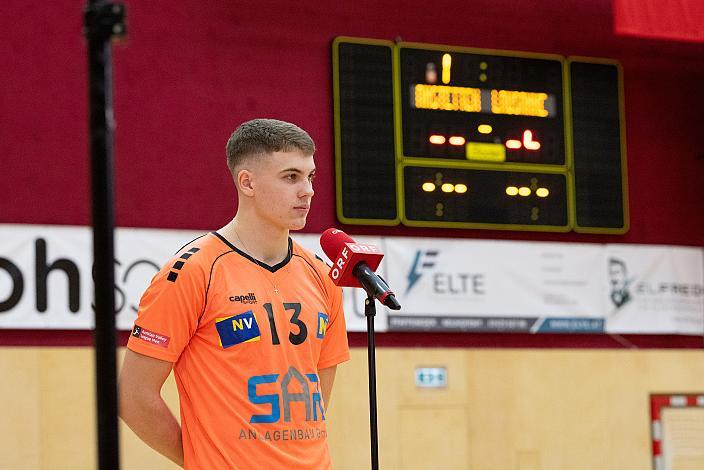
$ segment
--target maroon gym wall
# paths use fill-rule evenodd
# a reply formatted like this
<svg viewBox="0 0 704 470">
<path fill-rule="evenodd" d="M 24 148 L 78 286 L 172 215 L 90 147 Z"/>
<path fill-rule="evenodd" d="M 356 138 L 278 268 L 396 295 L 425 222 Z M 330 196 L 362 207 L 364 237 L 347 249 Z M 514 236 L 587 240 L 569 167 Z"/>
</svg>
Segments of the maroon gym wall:
<svg viewBox="0 0 704 470">
<path fill-rule="evenodd" d="M 371 232 L 384 234 L 701 245 L 704 239 L 703 185 L 704 179 L 704 114 L 700 111 L 704 100 L 704 45 L 620 37 L 613 35 L 611 5 L 608 0 L 489 1 L 455 2 L 388 1 L 288 2 L 277 0 L 250 2 L 185 0 L 177 2 L 155 1 L 128 1 L 129 34 L 127 42 L 114 48 L 115 83 L 117 224 L 121 226 L 209 229 L 221 226 L 233 213 L 234 193 L 224 160 L 224 143 L 238 122 L 261 115 L 290 120 L 309 130 L 317 142 L 319 174 L 314 212 L 306 231 L 319 232 L 335 223 L 334 200 L 331 71 L 331 41 L 335 36 L 344 35 L 539 52 L 617 58 L 624 65 L 631 222 L 631 231 L 624 236 L 605 236 L 395 228 L 349 228 L 350 232 Z M 10 0 L 2 17 L 0 88 L 0 140 L 4 197 L 0 199 L 0 223 L 89 224 L 89 176 L 87 150 L 87 105 L 85 45 L 81 35 L 81 2 L 62 0 L 40 4 Z"/>
<path fill-rule="evenodd" d="M 704 44 L 614 36 L 610 0 L 479 0 L 468 2 L 387 1 L 291 2 L 276 0 L 253 2 L 183 0 L 178 2 L 127 0 L 129 29 L 126 43 L 114 47 L 114 95 L 117 126 L 115 150 L 117 225 L 208 230 L 222 226 L 235 213 L 235 194 L 225 163 L 224 144 L 237 123 L 255 117 L 275 117 L 295 122 L 308 130 L 316 141 L 318 174 L 313 210 L 306 231 L 317 232 L 336 224 L 334 201 L 331 59 L 331 39 L 341 35 L 547 53 L 616 58 L 624 67 L 631 230 L 624 236 L 418 229 L 399 227 L 344 227 L 350 233 L 612 243 L 704 245 L 704 150 L 701 145 L 704 134 Z M 40 3 L 7 0 L 0 21 L 0 145 L 2 185 L 0 223 L 90 225 L 87 113 L 86 53 L 81 31 L 83 2 L 64 0 Z"/>
</svg>

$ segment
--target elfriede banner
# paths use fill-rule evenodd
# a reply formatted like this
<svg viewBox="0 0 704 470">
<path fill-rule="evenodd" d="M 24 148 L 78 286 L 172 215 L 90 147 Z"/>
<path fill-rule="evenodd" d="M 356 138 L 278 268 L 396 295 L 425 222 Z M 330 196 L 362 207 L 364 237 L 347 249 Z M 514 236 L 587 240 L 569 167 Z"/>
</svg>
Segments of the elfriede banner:
<svg viewBox="0 0 704 470">
<path fill-rule="evenodd" d="M 601 278 L 606 280 L 604 287 L 603 308 L 607 331 L 630 333 L 657 333 L 664 332 L 702 334 L 704 313 L 703 262 L 702 249 L 694 248 L 679 248 L 660 246 L 607 245 L 605 249 L 606 258 L 602 269 L 607 273 Z"/>
<path fill-rule="evenodd" d="M 387 237 L 356 237 L 358 242 L 379 245 L 386 255 L 378 271 L 390 284 L 403 308 L 395 313 L 378 304 L 376 326 L 379 331 L 558 332 L 684 334 L 704 334 L 704 252 L 703 248 L 639 245 L 615 245 Z M 93 329 L 94 321 L 92 302 L 92 241 L 90 228 L 31 225 L 0 225 L 0 329 Z M 118 228 L 116 232 L 115 288 L 117 327 L 122 330 L 131 330 L 142 293 L 158 270 L 180 247 L 203 233 L 193 231 Z M 349 331 L 366 331 L 363 290 L 344 288 L 344 303 Z M 292 234 L 301 245 L 324 257 L 316 234 Z"/>
</svg>

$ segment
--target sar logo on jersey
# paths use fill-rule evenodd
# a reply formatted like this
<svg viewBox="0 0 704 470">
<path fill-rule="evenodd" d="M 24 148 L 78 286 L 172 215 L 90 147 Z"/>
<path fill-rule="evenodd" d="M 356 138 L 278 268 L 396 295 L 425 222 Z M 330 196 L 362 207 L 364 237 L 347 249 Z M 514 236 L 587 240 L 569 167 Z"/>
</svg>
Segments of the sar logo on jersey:
<svg viewBox="0 0 704 470">
<path fill-rule="evenodd" d="M 316 337 L 321 339 L 324 338 L 327 328 L 329 321 L 328 315 L 322 312 L 318 312 L 318 321 Z"/>
<path fill-rule="evenodd" d="M 223 348 L 227 348 L 241 343 L 259 341 L 261 338 L 260 330 L 253 312 L 254 311 L 250 310 L 247 312 L 229 317 L 217 319 L 215 324 L 220 339 L 220 343 Z"/>
</svg>

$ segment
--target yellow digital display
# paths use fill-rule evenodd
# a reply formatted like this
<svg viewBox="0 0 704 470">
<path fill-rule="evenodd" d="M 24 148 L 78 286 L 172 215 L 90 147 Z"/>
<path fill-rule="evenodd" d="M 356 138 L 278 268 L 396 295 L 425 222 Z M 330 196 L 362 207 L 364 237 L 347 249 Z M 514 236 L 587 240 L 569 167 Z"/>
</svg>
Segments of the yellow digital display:
<svg viewBox="0 0 704 470">
<path fill-rule="evenodd" d="M 495 114 L 502 114 L 543 117 L 547 117 L 549 114 L 547 109 L 545 109 L 545 102 L 549 96 L 545 93 L 538 93 L 518 91 L 500 90 L 491 90 L 491 111 Z"/>
<path fill-rule="evenodd" d="M 414 107 L 420 109 L 427 109 L 451 111 L 481 112 L 481 94 L 480 89 L 476 88 L 445 86 L 419 84 L 414 86 L 413 103 Z"/>
<path fill-rule="evenodd" d="M 516 91 L 499 89 L 484 89 L 469 87 L 423 84 L 414 84 L 413 89 L 411 106 L 420 109 L 498 114 L 538 117 L 544 118 L 552 115 L 546 107 L 546 102 L 549 98 L 548 93 Z"/>
<path fill-rule="evenodd" d="M 502 144 L 475 142 L 469 142 L 466 146 L 466 156 L 468 160 L 495 162 L 503 162 L 506 158 L 506 147 Z"/>
<path fill-rule="evenodd" d="M 444 54 L 442 60 L 442 80 L 444 84 L 448 84 L 450 82 L 451 72 L 451 68 L 452 60 L 450 54 Z"/>
<path fill-rule="evenodd" d="M 400 129 L 400 159 L 416 158 L 462 162 L 469 164 L 539 165 L 543 164 L 560 165 L 566 171 L 566 159 L 563 94 L 563 61 L 558 56 L 518 57 L 503 57 L 487 55 L 470 51 L 454 51 L 443 48 L 410 47 L 403 45 L 398 50 L 400 84 L 398 90 Z"/>
</svg>

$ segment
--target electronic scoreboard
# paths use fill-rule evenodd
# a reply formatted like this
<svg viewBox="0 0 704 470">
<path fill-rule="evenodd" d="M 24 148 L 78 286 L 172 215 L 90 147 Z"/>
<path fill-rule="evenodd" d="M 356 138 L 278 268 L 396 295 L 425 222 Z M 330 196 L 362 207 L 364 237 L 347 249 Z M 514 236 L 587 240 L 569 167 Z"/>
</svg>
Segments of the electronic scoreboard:
<svg viewBox="0 0 704 470">
<path fill-rule="evenodd" d="M 340 37 L 333 42 L 333 67 L 337 201 L 337 216 L 342 223 L 495 229 L 624 233 L 628 228 L 624 130 L 621 68 L 617 62 L 603 59 L 566 58 L 556 55 L 536 54 Z"/>
</svg>

